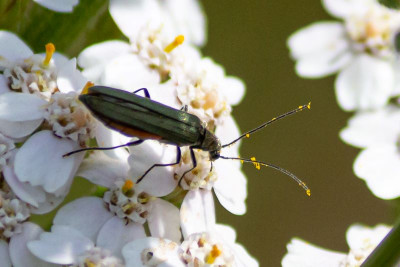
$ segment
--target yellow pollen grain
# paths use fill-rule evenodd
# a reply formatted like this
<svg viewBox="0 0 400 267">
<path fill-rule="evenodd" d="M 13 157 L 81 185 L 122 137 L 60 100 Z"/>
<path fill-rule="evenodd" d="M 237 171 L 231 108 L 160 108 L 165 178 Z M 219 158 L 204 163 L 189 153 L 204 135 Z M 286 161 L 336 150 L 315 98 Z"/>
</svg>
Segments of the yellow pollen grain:
<svg viewBox="0 0 400 267">
<path fill-rule="evenodd" d="M 260 163 L 256 162 L 255 163 L 256 159 L 255 157 L 251 157 L 251 159 L 249 160 L 253 161 L 253 164 L 257 170 L 260 170 Z"/>
<path fill-rule="evenodd" d="M 96 264 L 91 261 L 87 259 L 85 261 L 85 266 L 90 267 L 96 267 Z"/>
<path fill-rule="evenodd" d="M 82 95 L 88 94 L 89 90 L 89 88 L 94 86 L 94 83 L 90 81 L 88 81 L 85 85 L 81 92 Z"/>
<path fill-rule="evenodd" d="M 55 50 L 55 48 L 54 44 L 50 43 L 48 43 L 48 45 L 47 43 L 45 47 L 46 49 L 46 55 L 44 61 L 43 59 L 43 63 L 46 67 L 47 66 L 49 65 L 51 58 L 52 60 L 52 55 L 54 54 Z"/>
<path fill-rule="evenodd" d="M 246 134 L 246 138 L 249 138 L 250 136 L 250 134 Z"/>
<path fill-rule="evenodd" d="M 307 108 L 310 109 L 311 109 L 311 103 L 310 101 L 307 105 Z"/>
<path fill-rule="evenodd" d="M 206 259 L 206 263 L 209 264 L 213 264 L 215 262 L 216 258 L 222 254 L 222 253 L 221 249 L 220 251 L 217 245 L 213 245 L 211 252 L 207 255 Z"/>
<path fill-rule="evenodd" d="M 172 52 L 173 50 L 184 42 L 184 36 L 182 35 L 178 35 L 174 40 L 174 41 L 169 44 L 169 45 L 164 48 L 164 51 L 168 53 Z"/>
<path fill-rule="evenodd" d="M 126 192 L 134 187 L 134 184 L 132 180 L 126 180 L 123 186 L 122 187 L 122 191 L 125 192 Z"/>
<path fill-rule="evenodd" d="M 310 189 L 307 189 L 306 192 L 307 195 L 310 196 L 311 196 L 311 192 Z"/>
<path fill-rule="evenodd" d="M 276 120 L 276 117 L 275 117 L 270 120 L 272 121 Z"/>
</svg>

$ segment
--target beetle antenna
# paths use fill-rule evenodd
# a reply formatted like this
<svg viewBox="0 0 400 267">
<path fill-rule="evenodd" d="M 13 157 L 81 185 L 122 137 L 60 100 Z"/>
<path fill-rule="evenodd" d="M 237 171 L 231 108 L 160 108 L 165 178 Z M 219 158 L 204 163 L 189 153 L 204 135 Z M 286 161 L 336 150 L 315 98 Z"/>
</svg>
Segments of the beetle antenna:
<svg viewBox="0 0 400 267">
<path fill-rule="evenodd" d="M 310 196 L 311 192 L 307 185 L 305 183 L 292 173 L 276 165 L 260 161 L 257 161 L 254 156 L 250 159 L 248 159 L 237 157 L 230 157 L 220 156 L 220 158 L 227 159 L 235 160 L 239 160 L 242 162 L 248 162 L 253 163 L 255 167 L 259 170 L 261 165 L 262 166 L 269 167 L 279 171 L 289 176 L 294 180 L 305 190 L 307 195 Z"/>
<path fill-rule="evenodd" d="M 221 146 L 223 147 L 221 148 L 227 147 L 235 143 L 241 139 L 245 137 L 249 137 L 250 135 L 251 134 L 271 124 L 276 121 L 296 113 L 301 111 L 307 108 L 308 109 L 312 108 L 311 107 L 311 102 L 308 103 L 308 104 L 300 106 L 299 107 L 295 109 L 280 115 L 274 118 L 251 130 L 241 135 L 236 139 L 229 143 Z"/>
</svg>

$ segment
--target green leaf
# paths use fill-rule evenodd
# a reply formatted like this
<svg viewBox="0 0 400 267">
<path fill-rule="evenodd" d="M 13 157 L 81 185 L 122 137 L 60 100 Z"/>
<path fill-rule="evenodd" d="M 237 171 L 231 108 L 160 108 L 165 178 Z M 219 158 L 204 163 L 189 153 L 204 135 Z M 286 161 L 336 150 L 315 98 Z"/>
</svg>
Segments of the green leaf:
<svg viewBox="0 0 400 267">
<path fill-rule="evenodd" d="M 92 44 L 106 40 L 113 39 L 126 39 L 115 24 L 108 12 L 108 1 L 100 0 L 80 0 L 79 5 L 75 7 L 73 13 L 60 13 L 52 11 L 41 6 L 30 0 L 2 0 L 0 4 L 0 29 L 12 31 L 18 35 L 36 52 L 44 51 L 45 44 L 50 42 L 54 44 L 58 52 L 61 52 L 71 57 L 76 56 L 86 47 Z"/>
<path fill-rule="evenodd" d="M 379 0 L 379 4 L 380 2 L 383 6 L 384 5 L 389 8 L 396 9 L 400 9 L 400 0 Z"/>
</svg>

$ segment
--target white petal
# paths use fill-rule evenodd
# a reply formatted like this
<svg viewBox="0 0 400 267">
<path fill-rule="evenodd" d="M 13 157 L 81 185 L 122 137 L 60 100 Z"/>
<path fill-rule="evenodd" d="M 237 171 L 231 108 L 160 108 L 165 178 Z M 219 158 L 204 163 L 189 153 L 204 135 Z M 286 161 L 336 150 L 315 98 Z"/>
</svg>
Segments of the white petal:
<svg viewBox="0 0 400 267">
<path fill-rule="evenodd" d="M 164 4 L 166 10 L 165 11 L 171 18 L 172 29 L 176 29 L 176 34 L 183 34 L 186 40 L 200 46 L 204 45 L 206 41 L 206 18 L 202 9 L 200 5 L 202 1 L 192 0 L 172 0 L 174 1 L 160 2 Z"/>
<path fill-rule="evenodd" d="M 77 257 L 84 252 L 93 248 L 94 246 L 93 242 L 77 230 L 67 226 L 58 226 L 56 225 L 52 227 L 52 232 L 50 233 L 45 232 L 40 235 L 40 240 L 30 241 L 27 246 L 32 253 L 39 258 L 52 263 L 68 265 L 75 263 Z"/>
<path fill-rule="evenodd" d="M 236 122 L 232 116 L 228 116 L 230 117 L 226 117 L 222 124 L 217 126 L 215 134 L 220 140 L 222 144 L 226 144 L 231 142 L 236 139 L 240 136 L 240 131 L 238 127 Z M 241 141 L 239 141 L 234 144 L 228 147 L 223 148 L 221 154 L 225 156 L 234 157 L 238 157 L 238 152 L 240 145 Z M 233 164 L 237 166 L 240 166 L 240 161 L 232 161 L 232 165 Z M 220 161 L 223 160 L 224 159 L 220 159 Z"/>
<path fill-rule="evenodd" d="M 131 166 L 130 175 L 135 181 L 140 177 L 154 164 L 159 163 L 163 164 L 172 163 L 176 161 L 177 152 L 174 146 L 163 145 L 155 141 L 148 140 L 139 146 L 130 147 L 131 155 L 129 158 L 129 165 Z M 155 167 L 150 171 L 140 183 L 141 187 L 146 192 L 154 196 L 164 196 L 172 192 L 177 185 L 177 180 L 175 180 L 173 171 L 171 167 Z"/>
<path fill-rule="evenodd" d="M 40 202 L 38 207 L 32 207 L 31 209 L 31 213 L 34 214 L 44 214 L 48 213 L 60 205 L 63 201 L 66 195 L 58 195 L 50 194 L 45 192 L 46 196 L 46 197 L 45 201 L 41 202 Z"/>
<path fill-rule="evenodd" d="M 73 228 L 79 231 L 94 242 L 101 228 L 113 215 L 104 207 L 104 203 L 101 198 L 93 197 L 83 197 L 70 202 L 61 208 L 57 213 L 52 224 L 57 225 L 65 225 Z"/>
<path fill-rule="evenodd" d="M 10 61 L 15 61 L 19 59 L 24 59 L 29 57 L 34 54 L 33 53 L 29 47 L 16 35 L 13 33 L 6 31 L 0 31 L 0 57 L 3 57 Z"/>
<path fill-rule="evenodd" d="M 367 148 L 360 153 L 355 160 L 353 168 L 356 175 L 366 181 L 367 185 L 374 195 L 380 198 L 387 199 L 392 199 L 400 196 L 400 154 L 396 145 L 394 144 L 380 144 L 382 145 L 372 146 Z"/>
<path fill-rule="evenodd" d="M 111 251 L 113 255 L 118 257 L 122 259 L 122 248 L 128 243 L 134 240 L 139 239 L 146 237 L 143 225 L 138 223 L 132 223 L 134 222 L 127 223 L 123 220 L 115 216 L 113 216 L 107 221 L 101 229 L 97 237 L 96 245 Z"/>
<path fill-rule="evenodd" d="M 235 263 L 238 264 L 238 267 L 258 267 L 259 265 L 258 261 L 247 252 L 247 251 L 242 245 L 238 244 L 233 244 L 232 248 L 234 251 L 235 259 Z"/>
<path fill-rule="evenodd" d="M 136 55 L 132 54 L 125 54 L 113 59 L 106 67 L 102 79 L 102 83 L 107 85 L 113 87 L 124 89 L 128 91 L 133 91 L 140 88 L 150 88 L 157 85 L 160 81 L 160 77 L 158 72 L 152 70 L 142 63 L 142 61 Z"/>
<path fill-rule="evenodd" d="M 388 107 L 371 112 L 359 112 L 348 121 L 348 126 L 339 133 L 342 140 L 351 145 L 362 148 L 376 144 L 389 143 L 396 143 L 400 132 L 400 111 L 396 108 L 392 106 L 386 106 Z"/>
<path fill-rule="evenodd" d="M 79 54 L 78 59 L 78 64 L 83 68 L 88 68 L 97 66 L 108 62 L 114 58 L 122 54 L 127 54 L 131 49 L 130 45 L 122 41 L 114 40 L 112 41 L 108 41 L 95 44 L 86 48 Z"/>
<path fill-rule="evenodd" d="M 44 202 L 46 200 L 46 196 L 44 191 L 37 187 L 34 187 L 28 183 L 23 183 L 19 181 L 14 172 L 13 167 L 9 166 L 5 166 L 3 170 L 3 174 L 5 179 L 7 183 L 12 189 L 15 194 L 22 200 L 27 203 L 35 207 L 38 207 L 40 202 Z"/>
<path fill-rule="evenodd" d="M 243 215 L 246 211 L 246 205 L 245 201 L 247 197 L 247 182 L 246 178 L 240 169 L 233 164 L 237 164 L 230 160 L 223 160 L 221 159 L 215 162 L 215 169 L 218 175 L 218 178 L 214 185 L 214 190 L 217 197 L 222 206 L 232 213 L 238 215 Z"/>
<path fill-rule="evenodd" d="M 30 137 L 17 152 L 15 160 L 15 172 L 18 178 L 22 182 L 28 182 L 34 186 L 42 185 L 46 192 L 53 193 L 70 181 L 69 180 L 73 178 L 76 170 L 82 159 L 83 155 L 73 155 L 69 157 L 63 158 L 62 155 L 74 150 L 78 149 L 78 145 L 71 140 L 58 138 L 54 136 L 52 132 L 45 130 L 37 133 Z"/>
<path fill-rule="evenodd" d="M 22 225 L 22 233 L 16 235 L 11 238 L 9 247 L 10 251 L 10 256 L 14 267 L 27 267 L 25 266 L 34 267 L 46 267 L 55 266 L 55 265 L 44 262 L 40 260 L 31 254 L 27 247 L 28 242 L 39 238 L 39 236 L 43 231 L 38 225 L 28 222 L 27 222 Z"/>
<path fill-rule="evenodd" d="M 76 63 L 76 59 L 74 58 L 72 59 L 62 66 L 58 73 L 57 80 L 57 84 L 59 89 L 61 93 L 75 92 L 80 93 L 82 89 L 83 89 L 87 82 L 87 80 L 77 68 Z"/>
<path fill-rule="evenodd" d="M 364 226 L 359 224 L 355 224 L 350 226 L 346 233 L 346 239 L 350 249 L 354 250 L 358 250 L 366 246 L 366 240 L 368 243 L 378 245 L 388 233 L 392 228 L 381 224 L 374 227 L 373 228 Z"/>
<path fill-rule="evenodd" d="M 129 165 L 125 162 L 111 158 L 106 156 L 103 152 L 97 151 L 90 154 L 90 156 L 83 161 L 78 170 L 77 175 L 83 177 L 93 183 L 99 185 L 109 188 L 114 185 L 117 180 L 124 180 L 127 176 Z"/>
<path fill-rule="evenodd" d="M 325 76 L 334 73 L 349 63 L 351 58 L 349 44 L 347 40 L 344 27 L 341 23 L 333 22 L 318 22 L 310 25 L 296 32 L 288 39 L 288 43 L 292 56 L 296 59 L 298 59 L 296 66 L 297 73 L 301 76 L 311 78 L 316 78 Z"/>
<path fill-rule="evenodd" d="M 189 191 L 185 197 L 181 206 L 180 212 L 182 233 L 183 233 L 184 238 L 192 234 L 202 232 L 206 232 L 210 231 L 214 229 L 215 221 L 215 212 L 214 203 L 213 199 L 212 192 L 207 190 L 195 190 L 193 191 Z"/>
<path fill-rule="evenodd" d="M 7 243 L 3 240 L 0 240 L 0 258 L 2 261 L 2 267 L 12 267 L 11 258 L 10 260 L 9 251 L 9 247 Z"/>
<path fill-rule="evenodd" d="M 185 267 L 186 265 L 180 260 L 180 256 L 178 252 L 179 245 L 169 240 L 159 238 L 150 237 L 142 239 L 139 239 L 129 243 L 123 248 L 122 253 L 125 259 L 126 267 L 144 267 L 149 265 L 143 262 L 144 256 L 145 256 L 154 257 L 153 262 L 160 262 L 156 267 Z M 152 255 L 150 256 L 150 252 Z"/>
<path fill-rule="evenodd" d="M 180 226 L 180 216 L 178 208 L 172 204 L 162 199 L 156 198 L 151 203 L 151 209 L 148 216 L 147 220 L 151 236 L 156 237 L 168 239 L 178 243 L 181 239 Z"/>
<path fill-rule="evenodd" d="M 144 26 L 151 21 L 156 25 L 161 23 L 162 14 L 159 6 L 157 1 L 149 0 L 151 1 L 141 0 L 134 1 L 128 0 L 111 0 L 110 2 L 109 11 L 112 17 L 120 29 L 126 36 L 130 38 L 136 36 L 140 29 Z"/>
<path fill-rule="evenodd" d="M 40 126 L 43 121 L 43 119 L 39 119 L 37 120 L 29 121 L 13 122 L 5 120 L 0 120 L 0 132 L 9 137 L 17 139 L 28 136 L 28 135 L 32 133 Z"/>
<path fill-rule="evenodd" d="M 231 105 L 237 105 L 240 103 L 244 96 L 245 92 L 245 86 L 244 82 L 240 79 L 236 77 L 228 77 L 230 76 L 224 78 L 223 84 L 220 89 L 227 98 L 228 103 Z"/>
<path fill-rule="evenodd" d="M 10 90 L 9 88 L 7 79 L 3 76 L 5 75 L 0 74 L 0 94 L 6 93 L 11 91 Z"/>
<path fill-rule="evenodd" d="M 337 101 L 342 108 L 347 111 L 358 109 L 373 109 L 383 107 L 388 101 L 394 89 L 394 80 L 395 78 L 393 65 L 386 61 L 366 55 L 360 55 L 338 75 L 335 84 Z"/>
<path fill-rule="evenodd" d="M 374 0 L 323 0 L 322 2 L 326 10 L 331 14 L 339 18 L 345 18 L 355 14 L 361 14 L 367 11 L 370 6 L 370 4 L 376 3 L 376 1 Z"/>
<path fill-rule="evenodd" d="M 114 130 L 108 129 L 102 122 L 97 121 L 96 130 L 96 139 L 98 146 L 103 147 L 112 147 L 122 145 L 132 141 L 132 138 L 125 136 Z M 124 161 L 128 160 L 129 153 L 126 147 L 121 148 L 103 151 L 107 156 Z"/>
<path fill-rule="evenodd" d="M 74 6 L 76 6 L 79 2 L 79 0 L 35 0 L 33 1 L 51 10 L 59 12 L 63 12 L 68 13 L 73 11 Z"/>
<path fill-rule="evenodd" d="M 344 260 L 346 256 L 345 254 L 321 248 L 308 243 L 294 237 L 287 246 L 288 252 L 282 260 L 282 267 L 317 267 L 321 266 L 328 267 L 337 267 L 341 265 L 342 260 Z"/>
<path fill-rule="evenodd" d="M 47 103 L 46 101 L 33 94 L 29 94 L 9 92 L 0 95 L 0 119 L 5 120 L 16 122 L 37 120 L 43 118 L 44 114 L 44 107 Z"/>
<path fill-rule="evenodd" d="M 235 243 L 236 239 L 236 233 L 235 229 L 230 226 L 221 224 L 215 224 L 213 228 L 214 228 L 219 237 L 220 237 L 227 243 L 231 243 L 231 244 Z"/>
</svg>

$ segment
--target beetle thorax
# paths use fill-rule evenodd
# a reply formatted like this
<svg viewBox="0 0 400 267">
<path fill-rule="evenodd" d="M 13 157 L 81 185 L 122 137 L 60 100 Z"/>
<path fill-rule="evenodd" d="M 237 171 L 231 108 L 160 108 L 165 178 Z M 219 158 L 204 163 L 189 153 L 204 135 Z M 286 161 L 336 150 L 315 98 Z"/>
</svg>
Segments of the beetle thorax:
<svg viewBox="0 0 400 267">
<path fill-rule="evenodd" d="M 203 141 L 200 147 L 199 148 L 205 151 L 209 151 L 210 153 L 210 160 L 214 161 L 220 157 L 221 143 L 219 139 L 219 138 L 209 131 L 210 130 L 205 129 L 205 132 Z"/>
</svg>

